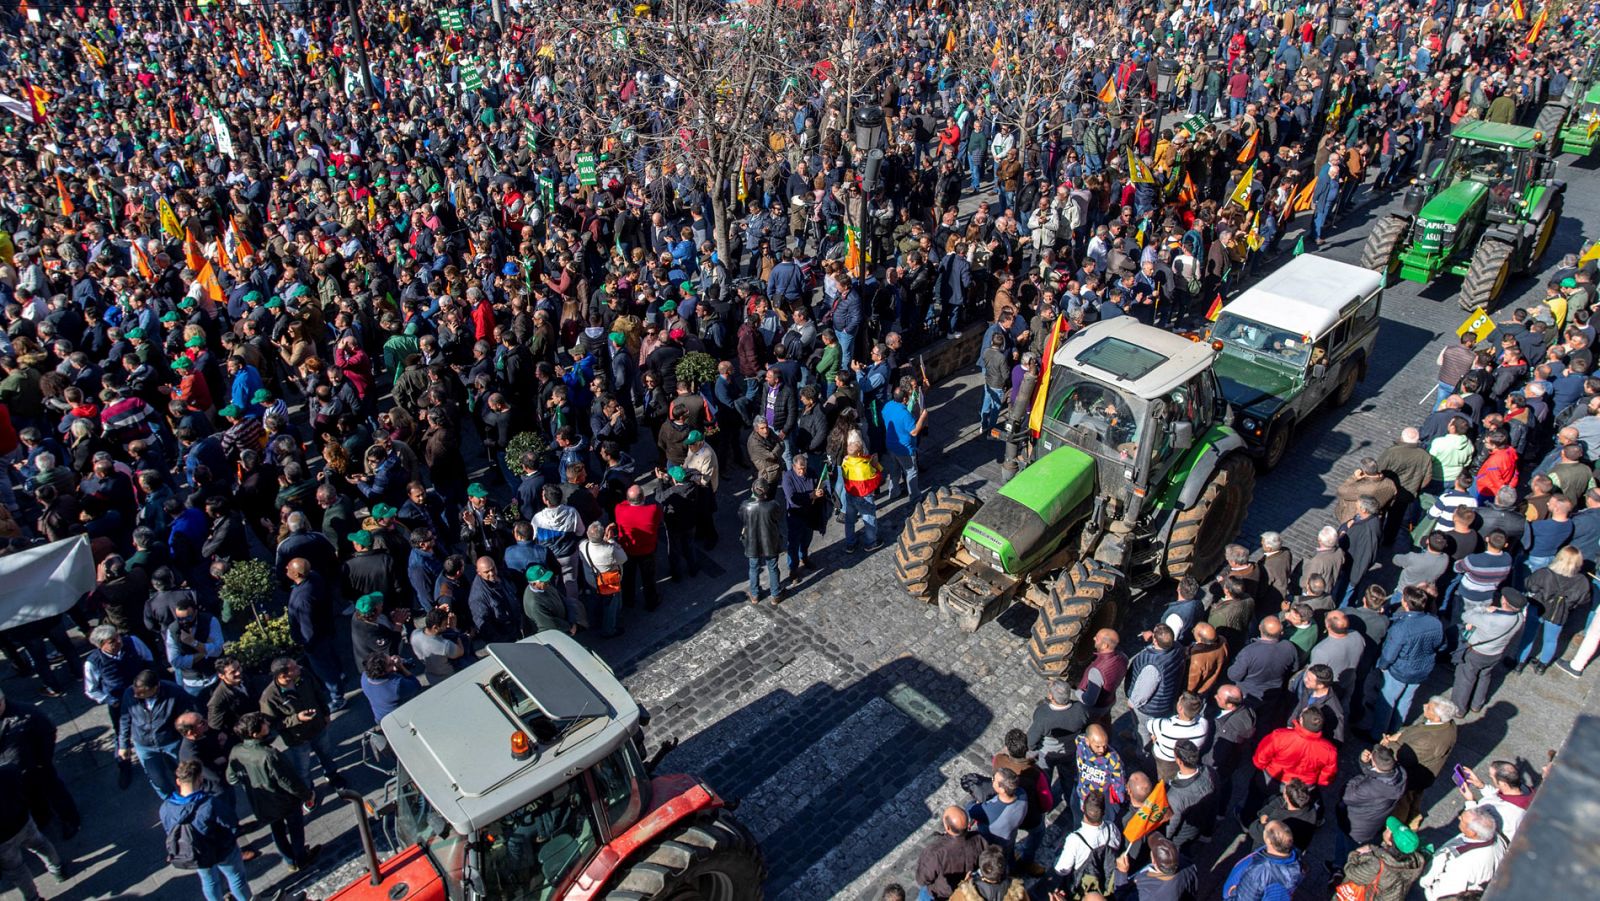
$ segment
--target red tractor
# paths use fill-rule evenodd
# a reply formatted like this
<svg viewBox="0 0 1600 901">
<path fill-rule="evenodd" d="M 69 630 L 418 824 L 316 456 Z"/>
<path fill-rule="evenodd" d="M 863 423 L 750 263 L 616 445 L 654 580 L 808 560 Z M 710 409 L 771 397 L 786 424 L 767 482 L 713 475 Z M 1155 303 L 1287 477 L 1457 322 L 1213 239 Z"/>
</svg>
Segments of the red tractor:
<svg viewBox="0 0 1600 901">
<path fill-rule="evenodd" d="M 761 901 L 766 867 L 756 842 L 716 794 L 692 775 L 649 776 L 642 752 L 641 709 L 603 662 L 564 634 L 545 632 L 520 642 L 490 645 L 485 657 L 385 717 L 380 728 L 397 760 L 395 828 L 406 849 L 380 864 L 363 806 L 360 821 L 369 874 L 331 895 L 330 901 L 560 901 L 668 899 L 715 901 Z"/>
</svg>

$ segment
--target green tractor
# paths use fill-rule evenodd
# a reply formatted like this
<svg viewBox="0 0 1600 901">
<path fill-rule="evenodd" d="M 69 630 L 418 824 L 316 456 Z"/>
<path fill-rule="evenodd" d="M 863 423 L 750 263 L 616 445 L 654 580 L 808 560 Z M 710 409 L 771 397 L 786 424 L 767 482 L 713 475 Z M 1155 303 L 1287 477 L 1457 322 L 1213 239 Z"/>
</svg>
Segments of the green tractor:
<svg viewBox="0 0 1600 901">
<path fill-rule="evenodd" d="M 1564 152 L 1586 157 L 1592 154 L 1600 141 L 1600 53 L 1592 49 L 1583 67 L 1568 84 L 1566 92 L 1562 97 L 1552 100 L 1541 109 L 1536 119 L 1534 129 L 1548 137 L 1551 153 Z"/>
<path fill-rule="evenodd" d="M 1043 675 L 1070 675 L 1090 657 L 1093 632 L 1114 624 L 1132 589 L 1149 587 L 1164 578 L 1206 577 L 1221 565 L 1224 548 L 1238 533 L 1253 493 L 1255 470 L 1242 437 L 1227 425 L 1228 407 L 1212 371 L 1217 349 L 1122 317 L 1090 325 L 1055 352 L 1042 394 L 1043 420 L 1035 445 L 1035 461 L 1009 480 L 987 504 L 965 491 L 943 487 L 925 497 L 906 522 L 895 550 L 895 572 L 909 594 L 927 603 L 935 602 L 963 631 L 974 631 L 1018 600 L 1039 610 L 1028 647 L 1032 664 Z"/>
<path fill-rule="evenodd" d="M 1361 252 L 1360 264 L 1373 270 L 1427 285 L 1447 271 L 1463 276 L 1458 302 L 1464 310 L 1492 309 L 1512 275 L 1527 271 L 1547 250 L 1562 213 L 1566 183 L 1553 178 L 1554 162 L 1544 151 L 1544 135 L 1530 128 L 1480 121 L 1462 121 L 1451 135 L 1444 159 L 1431 167 L 1424 157 L 1422 174 L 1405 193 L 1404 212 L 1389 215 L 1375 223 Z"/>
</svg>

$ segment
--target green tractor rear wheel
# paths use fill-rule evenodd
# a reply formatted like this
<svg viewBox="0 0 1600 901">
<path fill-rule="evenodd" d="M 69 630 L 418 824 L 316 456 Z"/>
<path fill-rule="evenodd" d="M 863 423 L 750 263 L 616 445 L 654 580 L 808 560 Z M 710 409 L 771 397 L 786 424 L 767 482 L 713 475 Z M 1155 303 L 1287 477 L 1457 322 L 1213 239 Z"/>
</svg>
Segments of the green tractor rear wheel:
<svg viewBox="0 0 1600 901">
<path fill-rule="evenodd" d="M 1543 257 L 1551 242 L 1558 226 L 1564 206 L 1564 192 L 1557 192 L 1551 199 L 1543 219 L 1539 222 L 1537 234 L 1530 258 L 1524 268 L 1531 268 L 1533 264 Z"/>
<path fill-rule="evenodd" d="M 1559 133 L 1569 112 L 1566 104 L 1558 102 L 1552 102 L 1543 107 L 1539 112 L 1534 123 L 1534 130 L 1543 134 L 1548 142 L 1548 149 L 1552 154 L 1560 152 L 1561 141 Z"/>
<path fill-rule="evenodd" d="M 1389 216 L 1378 221 L 1373 227 L 1361 251 L 1358 265 L 1391 276 L 1399 267 L 1399 253 L 1410 228 L 1410 223 L 1401 217 Z"/>
<path fill-rule="evenodd" d="M 1254 464 L 1243 454 L 1236 453 L 1225 458 L 1219 463 L 1194 505 L 1178 513 L 1172 527 L 1166 553 L 1165 568 L 1167 578 L 1176 580 L 1188 575 L 1204 580 L 1222 564 L 1224 548 L 1236 537 L 1245 517 L 1253 492 L 1256 470 Z"/>
<path fill-rule="evenodd" d="M 1513 270 L 1513 248 L 1510 243 L 1490 238 L 1481 240 L 1471 259 L 1467 273 L 1463 279 L 1459 302 L 1462 309 L 1469 312 L 1481 307 L 1486 312 L 1493 312 L 1494 305 L 1503 292 Z"/>
<path fill-rule="evenodd" d="M 1100 562 L 1091 559 L 1076 563 L 1062 572 L 1050 587 L 1046 601 L 1033 627 L 1028 647 L 1030 660 L 1036 671 L 1047 677 L 1073 677 L 1093 654 L 1092 638 L 1097 630 L 1115 626 L 1120 606 L 1126 601 L 1127 589 L 1122 576 Z"/>
<path fill-rule="evenodd" d="M 926 496 L 907 520 L 895 548 L 894 559 L 895 574 L 908 592 L 921 601 L 932 603 L 937 599 L 940 588 L 956 572 L 953 558 L 956 544 L 966 524 L 982 505 L 975 495 L 955 489 L 941 487 Z"/>
</svg>

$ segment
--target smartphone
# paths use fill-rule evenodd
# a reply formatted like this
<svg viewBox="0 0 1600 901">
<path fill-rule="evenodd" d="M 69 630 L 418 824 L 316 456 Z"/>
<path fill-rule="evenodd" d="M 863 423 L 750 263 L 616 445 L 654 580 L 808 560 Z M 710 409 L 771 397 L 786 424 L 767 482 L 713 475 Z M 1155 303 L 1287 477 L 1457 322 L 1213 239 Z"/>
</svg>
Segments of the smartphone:
<svg viewBox="0 0 1600 901">
<path fill-rule="evenodd" d="M 1453 782 L 1459 787 L 1465 787 L 1469 785 L 1468 774 L 1468 769 L 1462 765 L 1458 764 L 1453 767 L 1452 778 Z"/>
</svg>

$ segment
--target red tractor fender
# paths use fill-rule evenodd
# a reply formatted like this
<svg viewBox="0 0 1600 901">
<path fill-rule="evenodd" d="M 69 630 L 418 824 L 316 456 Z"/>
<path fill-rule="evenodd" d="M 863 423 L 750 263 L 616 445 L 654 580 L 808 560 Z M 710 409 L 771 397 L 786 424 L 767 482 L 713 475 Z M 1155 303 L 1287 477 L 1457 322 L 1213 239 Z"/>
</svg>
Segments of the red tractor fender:
<svg viewBox="0 0 1600 901">
<path fill-rule="evenodd" d="M 378 876 L 379 883 L 374 886 L 369 875 L 364 874 L 327 898 L 327 901 L 446 901 L 448 893 L 443 880 L 424 850 L 419 845 L 412 845 L 381 864 Z"/>
<path fill-rule="evenodd" d="M 599 895 L 615 872 L 641 848 L 680 822 L 702 811 L 724 806 L 724 801 L 692 775 L 671 774 L 654 777 L 651 781 L 653 807 L 624 833 L 602 848 L 562 897 L 564 901 L 590 901 Z"/>
</svg>

